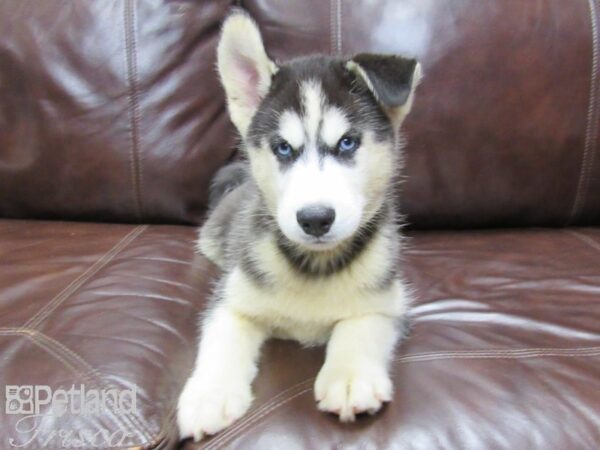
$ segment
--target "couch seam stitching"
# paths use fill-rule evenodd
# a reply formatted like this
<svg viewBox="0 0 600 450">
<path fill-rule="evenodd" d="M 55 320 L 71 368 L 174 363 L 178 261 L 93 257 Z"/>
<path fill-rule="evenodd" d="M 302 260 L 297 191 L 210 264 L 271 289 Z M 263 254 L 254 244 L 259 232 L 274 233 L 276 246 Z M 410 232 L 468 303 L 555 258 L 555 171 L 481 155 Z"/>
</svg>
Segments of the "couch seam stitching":
<svg viewBox="0 0 600 450">
<path fill-rule="evenodd" d="M 240 428 L 238 433 L 231 435 L 229 439 L 225 439 L 220 442 L 220 444 L 225 445 L 229 443 L 234 438 L 242 436 L 250 427 L 252 425 L 273 411 L 277 409 L 296 398 L 312 390 L 312 387 L 308 387 L 299 391 L 264 410 L 258 415 L 251 420 L 245 422 L 244 426 Z M 205 450 L 209 450 L 211 448 L 224 448 L 222 447 L 206 447 Z"/>
<path fill-rule="evenodd" d="M 334 56 L 341 56 L 341 5 L 340 0 L 330 0 L 330 12 L 329 10 L 330 18 L 329 22 L 330 32 L 330 54 Z"/>
<path fill-rule="evenodd" d="M 315 378 L 311 378 L 295 384 L 276 395 L 252 411 L 246 416 L 244 421 L 226 429 L 223 433 L 219 434 L 204 450 L 210 450 L 215 448 L 221 443 L 228 440 L 229 436 L 235 436 L 238 431 L 243 431 L 245 424 L 249 421 L 253 421 L 256 416 L 261 414 L 266 409 L 279 402 L 283 399 L 289 396 L 293 396 L 297 393 L 296 391 L 304 389 L 307 385 L 309 386 L 314 382 Z"/>
<path fill-rule="evenodd" d="M 330 0 L 329 5 L 330 6 L 329 11 L 329 21 L 330 41 L 329 43 L 330 47 L 329 51 L 330 55 L 334 55 L 335 53 L 336 46 L 335 39 L 335 35 L 334 28 L 335 30 L 334 19 L 335 15 L 334 14 L 334 1 L 336 0 Z"/>
<path fill-rule="evenodd" d="M 144 449 L 152 450 L 154 447 L 168 436 L 167 429 L 176 426 L 175 420 L 176 406 L 169 407 L 168 413 L 166 417 L 165 423 L 163 423 L 157 433 L 153 435 L 151 440 L 144 447 Z"/>
<path fill-rule="evenodd" d="M 576 189 L 576 193 L 569 218 L 566 224 L 571 224 L 577 220 L 581 214 L 584 206 L 591 176 L 592 167 L 595 155 L 597 135 L 597 100 L 598 82 L 597 78 L 598 72 L 598 54 L 599 50 L 598 33 L 598 21 L 596 5 L 596 0 L 588 0 L 592 33 L 592 63 L 589 101 L 587 115 L 586 133 L 580 173 Z"/>
<path fill-rule="evenodd" d="M 65 364 L 66 359 L 69 354 L 56 345 L 57 341 L 49 339 L 43 339 L 40 333 L 35 330 L 31 330 L 31 334 L 28 333 L 28 337 L 34 342 L 39 344 L 43 348 L 50 352 Z M 86 372 L 75 370 L 84 380 L 88 380 L 93 384 L 91 385 L 105 388 L 108 387 L 99 376 L 96 370 L 92 366 L 87 367 L 85 364 L 81 366 L 88 371 Z M 147 438 L 132 426 L 132 423 L 126 420 L 123 422 L 124 416 L 119 416 L 110 410 L 109 414 L 114 420 L 117 426 L 120 426 L 129 431 L 134 430 L 138 432 L 135 434 L 141 434 L 143 439 Z M 75 360 L 81 364 L 81 360 L 75 357 Z M 62 353 L 62 357 L 58 356 Z"/>
<path fill-rule="evenodd" d="M 75 292 L 86 282 L 100 270 L 116 257 L 126 246 L 132 242 L 144 231 L 149 227 L 146 225 L 139 225 L 122 238 L 109 250 L 83 273 L 77 277 L 47 303 L 28 320 L 21 328 L 25 329 L 29 328 L 34 329 Z"/>
<path fill-rule="evenodd" d="M 590 356 L 600 355 L 600 346 L 593 347 L 569 348 L 562 349 L 560 348 L 541 348 L 511 349 L 492 351 L 485 350 L 477 351 L 453 351 L 424 353 L 424 354 L 405 355 L 394 359 L 395 362 L 432 361 L 442 359 L 450 359 L 455 358 L 459 359 L 472 358 L 481 358 L 485 359 L 490 358 L 521 359 L 543 356 L 567 357 Z"/>
<path fill-rule="evenodd" d="M 402 363 L 434 361 L 444 359 L 525 359 L 543 356 L 566 357 L 589 356 L 600 356 L 600 346 L 596 347 L 582 347 L 559 349 L 561 348 L 536 348 L 493 350 L 444 352 L 409 355 L 405 355 L 394 358 L 394 362 Z M 267 414 L 295 398 L 310 391 L 312 386 L 295 393 L 293 392 L 305 384 L 314 382 L 314 377 L 298 383 L 284 392 L 289 395 L 278 402 L 273 403 L 274 398 L 281 396 L 283 392 L 258 408 L 253 415 L 239 425 L 234 432 L 228 434 L 221 439 L 210 443 L 204 450 L 217 449 L 219 445 L 229 443 L 232 439 L 241 437 L 249 426 Z"/>
<path fill-rule="evenodd" d="M 574 230 L 564 230 L 564 232 L 570 234 L 576 238 L 580 241 L 586 244 L 593 249 L 600 252 L 600 245 L 597 241 L 590 237 L 582 233 L 578 232 Z"/>
<path fill-rule="evenodd" d="M 77 368 L 75 364 L 67 360 L 57 352 L 55 348 L 50 348 L 45 342 L 36 340 L 33 334 L 36 332 L 33 330 L 29 331 L 25 329 L 9 328 L 2 328 L 0 331 L 0 335 L 7 336 L 23 336 L 36 345 L 49 353 L 63 364 L 63 366 L 71 370 L 72 372 L 86 380 L 92 381 L 90 374 L 82 371 Z"/>
<path fill-rule="evenodd" d="M 63 355 L 67 355 L 75 360 L 95 377 L 98 384 L 105 388 L 117 388 L 119 387 L 105 379 L 104 374 L 95 368 L 80 355 L 64 345 L 60 342 L 36 330 L 30 330 L 33 334 L 35 338 L 43 340 L 52 345 L 57 347 L 57 351 L 62 351 Z M 138 431 L 141 435 L 145 434 L 144 439 L 148 440 L 152 434 L 144 422 L 133 415 L 127 414 L 123 416 L 119 416 L 119 421 L 122 417 L 135 431 Z"/>
<path fill-rule="evenodd" d="M 342 46 L 343 42 L 342 41 L 342 0 L 336 0 L 336 12 L 337 34 L 337 56 L 342 56 Z"/>
<path fill-rule="evenodd" d="M 106 388 L 113 387 L 102 379 L 98 371 L 73 351 L 63 346 L 57 345 L 59 342 L 41 333 L 37 330 L 20 328 L 0 328 L 0 335 L 15 336 L 13 335 L 24 336 L 30 341 L 42 349 L 62 363 L 64 367 L 68 368 L 75 374 L 81 377 L 83 381 L 90 381 L 93 386 L 100 386 Z M 138 425 L 141 429 L 136 429 L 132 422 L 127 420 L 129 427 L 122 421 L 123 417 L 116 415 L 111 409 L 109 415 L 113 418 L 116 425 L 120 426 L 129 431 L 133 430 L 144 439 L 148 441 L 148 436 L 151 435 L 147 429 Z M 68 359 L 77 361 L 85 371 L 80 370 L 74 362 Z M 65 351 L 69 350 L 72 355 Z"/>
<path fill-rule="evenodd" d="M 126 52 L 125 53 L 128 88 L 128 104 L 130 124 L 130 172 L 135 211 L 138 220 L 142 222 L 143 212 L 142 189 L 142 173 L 140 151 L 140 139 L 139 135 L 140 121 L 139 96 L 137 56 L 137 42 L 135 34 L 136 10 L 135 4 L 133 0 L 126 0 L 124 3 L 124 28 Z"/>
</svg>

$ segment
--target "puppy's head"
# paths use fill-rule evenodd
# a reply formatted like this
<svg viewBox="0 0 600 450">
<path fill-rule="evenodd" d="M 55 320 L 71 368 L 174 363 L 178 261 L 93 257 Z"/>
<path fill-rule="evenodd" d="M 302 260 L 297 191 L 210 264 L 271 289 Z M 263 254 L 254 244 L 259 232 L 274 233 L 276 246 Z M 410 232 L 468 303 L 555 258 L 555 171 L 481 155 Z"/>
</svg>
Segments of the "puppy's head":
<svg viewBox="0 0 600 450">
<path fill-rule="evenodd" d="M 382 208 L 400 159 L 397 137 L 398 129 L 411 107 L 415 87 L 420 77 L 420 67 L 415 60 L 394 56 L 363 54 L 347 59 L 318 56 L 298 59 L 278 66 L 267 57 L 257 25 L 244 13 L 235 13 L 226 20 L 218 49 L 218 69 L 226 94 L 231 118 L 242 136 L 255 180 L 271 213 L 285 236 L 303 248 L 314 250 L 332 249 L 352 237 L 370 222 Z"/>
</svg>

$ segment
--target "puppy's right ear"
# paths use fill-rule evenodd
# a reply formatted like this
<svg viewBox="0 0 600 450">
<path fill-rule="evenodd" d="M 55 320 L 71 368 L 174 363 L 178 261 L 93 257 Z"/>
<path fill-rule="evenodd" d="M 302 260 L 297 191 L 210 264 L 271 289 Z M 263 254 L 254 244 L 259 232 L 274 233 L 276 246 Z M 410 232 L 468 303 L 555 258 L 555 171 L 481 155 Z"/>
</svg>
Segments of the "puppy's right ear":
<svg viewBox="0 0 600 450">
<path fill-rule="evenodd" d="M 277 71 L 277 66 L 268 58 L 256 23 L 246 14 L 242 12 L 235 12 L 226 19 L 222 31 L 217 53 L 219 74 L 226 93 L 230 115 L 233 122 L 243 137 L 246 136 L 250 122 L 257 110 L 262 99 L 268 92 L 273 74 Z"/>
</svg>

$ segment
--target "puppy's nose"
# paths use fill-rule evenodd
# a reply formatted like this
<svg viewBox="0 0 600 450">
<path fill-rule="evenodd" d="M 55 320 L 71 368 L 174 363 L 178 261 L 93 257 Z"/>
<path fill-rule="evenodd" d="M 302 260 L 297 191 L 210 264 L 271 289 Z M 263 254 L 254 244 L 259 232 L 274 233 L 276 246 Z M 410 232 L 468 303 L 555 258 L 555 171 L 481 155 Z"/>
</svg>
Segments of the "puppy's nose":
<svg viewBox="0 0 600 450">
<path fill-rule="evenodd" d="M 305 233 L 317 237 L 319 237 L 327 233 L 330 229 L 335 219 L 335 211 L 333 208 L 317 205 L 303 208 L 297 212 L 297 221 Z"/>
</svg>

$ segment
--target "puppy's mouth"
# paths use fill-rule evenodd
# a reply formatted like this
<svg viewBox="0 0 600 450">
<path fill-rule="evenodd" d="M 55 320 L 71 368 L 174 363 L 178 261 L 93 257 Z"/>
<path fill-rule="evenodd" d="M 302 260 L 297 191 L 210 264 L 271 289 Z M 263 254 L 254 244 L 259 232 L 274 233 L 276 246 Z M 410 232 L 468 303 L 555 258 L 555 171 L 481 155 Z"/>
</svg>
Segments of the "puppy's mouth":
<svg viewBox="0 0 600 450">
<path fill-rule="evenodd" d="M 343 249 L 354 239 L 358 230 L 354 230 L 353 232 L 348 234 L 344 233 L 332 232 L 327 233 L 321 236 L 313 236 L 306 234 L 287 236 L 287 237 L 295 246 L 299 250 L 315 253 L 334 253 Z"/>
<path fill-rule="evenodd" d="M 326 236 L 316 237 L 306 236 L 301 242 L 297 242 L 299 246 L 311 251 L 326 251 L 335 249 L 342 242 L 334 237 Z"/>
<path fill-rule="evenodd" d="M 295 239 L 291 239 L 283 234 L 279 237 L 284 239 L 284 241 L 279 241 L 281 245 L 289 251 L 293 251 L 295 255 L 314 256 L 324 256 L 322 257 L 332 256 L 343 250 L 348 240 L 341 240 L 333 236 L 323 236 L 319 237 L 303 236 L 299 239 L 296 235 Z"/>
</svg>

